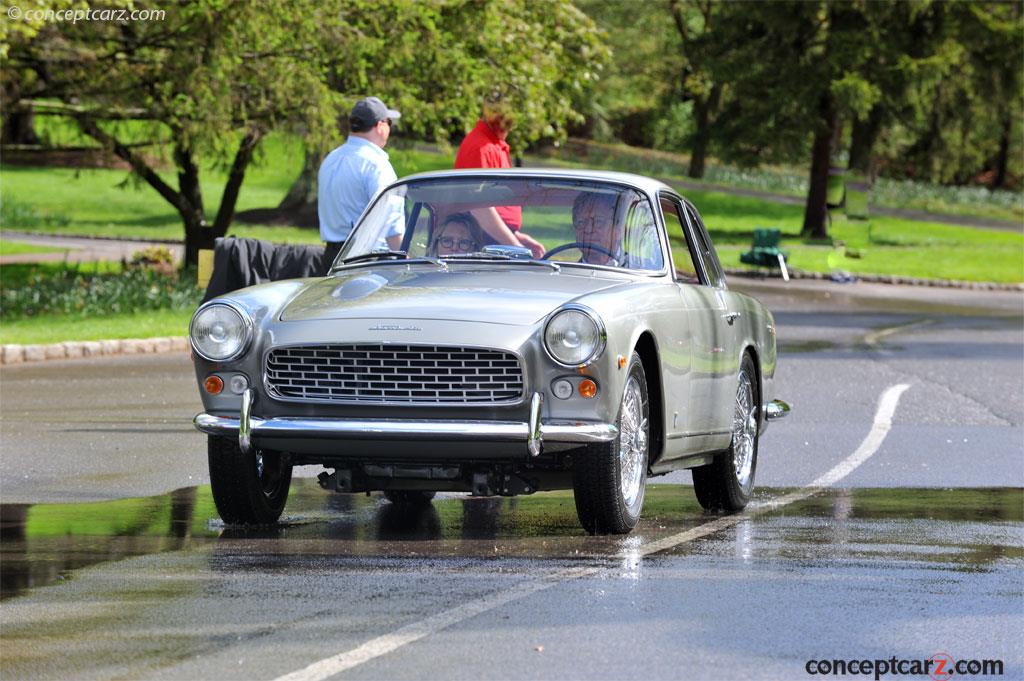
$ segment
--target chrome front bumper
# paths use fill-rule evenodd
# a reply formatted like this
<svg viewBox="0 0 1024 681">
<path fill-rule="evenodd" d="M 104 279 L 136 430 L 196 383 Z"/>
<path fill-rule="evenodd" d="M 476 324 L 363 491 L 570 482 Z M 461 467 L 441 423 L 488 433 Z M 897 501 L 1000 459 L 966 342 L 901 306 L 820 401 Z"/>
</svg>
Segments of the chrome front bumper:
<svg viewBox="0 0 1024 681">
<path fill-rule="evenodd" d="M 337 440 L 508 442 L 522 442 L 531 456 L 538 456 L 542 451 L 544 441 L 586 444 L 612 441 L 619 435 L 615 424 L 571 421 L 541 422 L 542 393 L 533 393 L 529 422 L 453 420 L 293 418 L 283 417 L 264 419 L 251 415 L 255 392 L 251 389 L 244 392 L 239 419 L 202 413 L 193 418 L 196 429 L 208 434 L 229 437 L 237 436 L 241 450 L 248 453 L 261 438 L 306 438 Z"/>
</svg>

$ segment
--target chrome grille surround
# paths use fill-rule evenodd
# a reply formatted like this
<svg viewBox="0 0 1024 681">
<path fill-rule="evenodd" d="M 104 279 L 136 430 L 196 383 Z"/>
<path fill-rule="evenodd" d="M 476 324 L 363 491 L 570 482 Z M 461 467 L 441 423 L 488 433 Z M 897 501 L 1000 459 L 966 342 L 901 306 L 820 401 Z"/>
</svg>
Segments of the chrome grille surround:
<svg viewBox="0 0 1024 681">
<path fill-rule="evenodd" d="M 270 397 L 284 401 L 430 406 L 511 404 L 524 400 L 525 384 L 521 358 L 506 350 L 457 346 L 365 343 L 356 344 L 325 344 L 284 346 L 271 349 L 266 355 L 264 365 L 264 384 Z"/>
</svg>

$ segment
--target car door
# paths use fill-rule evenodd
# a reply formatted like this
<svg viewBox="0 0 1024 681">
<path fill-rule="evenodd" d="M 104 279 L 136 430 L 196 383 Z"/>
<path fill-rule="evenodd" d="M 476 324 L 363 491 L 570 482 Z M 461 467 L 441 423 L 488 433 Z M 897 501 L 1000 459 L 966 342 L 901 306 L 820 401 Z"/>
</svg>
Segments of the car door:
<svg viewBox="0 0 1024 681">
<path fill-rule="evenodd" d="M 676 290 L 685 316 L 678 323 L 684 325 L 690 342 L 690 364 L 684 389 L 670 396 L 673 402 L 670 412 L 676 412 L 678 429 L 668 436 L 683 440 L 682 446 L 666 448 L 676 457 L 707 450 L 709 442 L 713 442 L 730 429 L 731 412 L 724 418 L 722 414 L 722 376 L 727 335 L 725 318 L 726 301 L 718 287 L 713 285 L 701 258 L 698 243 L 694 238 L 687 206 L 678 196 L 666 192 L 658 196 L 669 239 L 673 242 L 672 256 Z"/>
<path fill-rule="evenodd" d="M 684 200 L 685 213 L 688 220 L 694 248 L 705 275 L 706 284 L 714 293 L 714 321 L 718 330 L 714 366 L 717 401 L 718 406 L 715 411 L 716 429 L 731 428 L 737 378 L 740 362 L 739 345 L 741 338 L 740 330 L 745 322 L 742 318 L 744 311 L 738 296 L 726 289 L 725 276 L 702 219 L 694 206 Z"/>
</svg>

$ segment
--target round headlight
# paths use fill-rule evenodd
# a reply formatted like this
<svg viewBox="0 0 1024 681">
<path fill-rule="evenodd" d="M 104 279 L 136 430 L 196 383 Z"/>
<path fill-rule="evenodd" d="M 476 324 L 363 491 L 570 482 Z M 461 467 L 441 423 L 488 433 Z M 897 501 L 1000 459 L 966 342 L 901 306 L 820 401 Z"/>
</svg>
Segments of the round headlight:
<svg viewBox="0 0 1024 681">
<path fill-rule="evenodd" d="M 599 319 L 591 312 L 582 308 L 570 307 L 557 312 L 548 320 L 544 334 L 544 342 L 548 352 L 554 360 L 561 364 L 569 366 L 579 366 L 586 365 L 598 356 L 603 349 L 605 338 L 605 330 Z"/>
<path fill-rule="evenodd" d="M 226 304 L 213 304 L 199 310 L 193 318 L 190 328 L 190 337 L 192 346 L 196 353 L 207 360 L 222 361 L 233 359 L 244 352 L 250 339 L 251 325 L 247 316 L 239 310 Z"/>
</svg>

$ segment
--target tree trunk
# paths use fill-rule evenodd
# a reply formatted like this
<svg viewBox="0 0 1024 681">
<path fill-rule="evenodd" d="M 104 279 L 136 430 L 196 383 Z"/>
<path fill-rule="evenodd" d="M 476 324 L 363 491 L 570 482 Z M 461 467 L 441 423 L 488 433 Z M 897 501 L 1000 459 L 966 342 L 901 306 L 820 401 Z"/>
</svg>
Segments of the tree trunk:
<svg viewBox="0 0 1024 681">
<path fill-rule="evenodd" d="M 0 139 L 6 144 L 39 145 L 40 141 L 34 130 L 34 113 L 29 109 L 27 110 L 9 110 L 5 115 Z"/>
<path fill-rule="evenodd" d="M 1009 149 L 1010 145 L 1013 120 L 1012 111 L 1008 106 L 1003 118 L 1003 122 L 998 153 L 996 161 L 996 171 L 990 187 L 993 190 L 1003 188 L 1006 184 L 1008 172 Z"/>
<path fill-rule="evenodd" d="M 183 146 L 176 144 L 174 148 L 174 159 L 178 169 L 179 191 L 185 203 L 184 210 L 180 210 L 187 221 L 191 220 L 198 224 L 205 226 L 206 222 L 204 207 L 199 179 L 199 168 L 195 162 L 192 150 Z"/>
<path fill-rule="evenodd" d="M 833 140 L 839 120 L 830 93 L 824 93 L 821 98 L 820 107 L 821 116 L 812 145 L 812 154 L 809 187 L 801 236 L 814 239 L 828 239 L 828 223 L 827 192 Z"/>
<path fill-rule="evenodd" d="M 717 109 L 721 94 L 721 85 L 714 84 L 707 98 L 698 98 L 694 100 L 694 116 L 696 127 L 693 137 L 690 164 L 688 170 L 688 176 L 692 178 L 703 178 L 706 168 L 706 159 L 710 140 L 711 128 L 711 115 Z"/>
<path fill-rule="evenodd" d="M 205 224 L 205 220 L 200 223 L 194 215 L 182 216 L 185 223 L 184 262 L 183 267 L 193 267 L 198 265 L 198 251 L 204 249 L 214 249 L 215 231 Z"/>
<path fill-rule="evenodd" d="M 873 147 L 881 128 L 883 113 L 881 106 L 876 105 L 864 120 L 855 119 L 852 124 L 851 141 L 848 169 L 872 182 L 874 178 Z"/>
<path fill-rule="evenodd" d="M 222 196 L 221 203 L 213 227 L 214 237 L 220 237 L 224 236 L 232 220 L 239 193 L 247 167 L 251 160 L 253 153 L 261 138 L 261 133 L 252 131 L 243 136 L 235 155 Z"/>
<path fill-rule="evenodd" d="M 183 267 L 198 266 L 198 250 L 203 249 L 213 249 L 215 234 L 207 223 L 199 180 L 199 170 L 191 149 L 176 144 L 173 155 L 178 168 L 179 190 L 182 200 L 179 211 L 185 226 L 185 255 Z"/>
<path fill-rule="evenodd" d="M 315 209 L 317 200 L 318 178 L 318 171 L 324 157 L 314 152 L 306 148 L 303 166 L 301 173 L 291 186 L 277 208 L 279 211 L 288 212 L 303 211 L 311 206 Z"/>
</svg>

